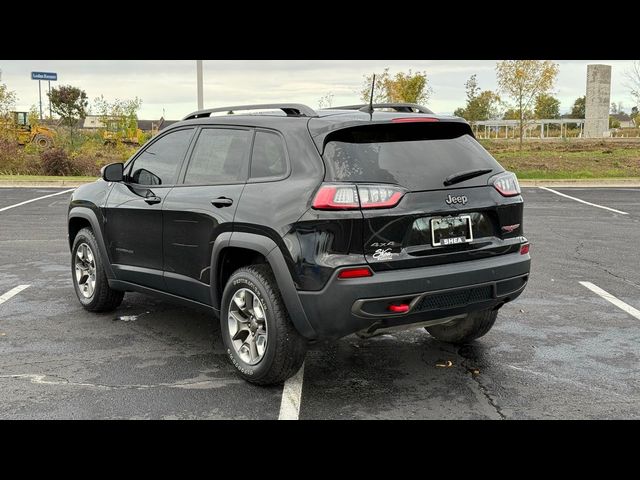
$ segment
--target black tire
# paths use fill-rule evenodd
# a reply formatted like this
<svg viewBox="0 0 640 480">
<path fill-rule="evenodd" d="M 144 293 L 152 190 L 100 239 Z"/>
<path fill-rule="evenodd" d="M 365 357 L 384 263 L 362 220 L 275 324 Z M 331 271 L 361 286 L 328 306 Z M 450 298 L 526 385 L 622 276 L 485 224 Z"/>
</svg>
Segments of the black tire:
<svg viewBox="0 0 640 480">
<path fill-rule="evenodd" d="M 46 149 L 50 148 L 51 147 L 53 143 L 51 138 L 47 136 L 42 134 L 39 134 L 34 137 L 33 142 L 36 145 L 41 148 Z"/>
<path fill-rule="evenodd" d="M 232 274 L 225 286 L 222 298 L 220 320 L 222 337 L 227 354 L 241 377 L 251 383 L 259 385 L 269 385 L 280 384 L 298 372 L 304 361 L 307 348 L 307 342 L 296 330 L 291 321 L 271 269 L 268 265 L 261 264 L 240 268 Z M 232 343 L 228 321 L 230 304 L 235 293 L 242 288 L 249 290 L 261 300 L 264 310 L 268 340 L 263 356 L 257 364 L 252 365 L 241 359 Z"/>
<path fill-rule="evenodd" d="M 443 341 L 456 344 L 469 342 L 485 335 L 493 326 L 497 318 L 498 310 L 485 310 L 469 313 L 465 318 L 447 323 L 424 328 L 436 339 Z"/>
<path fill-rule="evenodd" d="M 115 310 L 121 303 L 124 296 L 124 292 L 111 289 L 108 284 L 103 262 L 97 242 L 91 229 L 87 228 L 83 228 L 77 234 L 73 242 L 71 263 L 72 277 L 74 288 L 79 301 L 86 310 L 97 312 L 105 312 Z M 86 244 L 91 250 L 95 264 L 95 287 L 91 296 L 86 297 L 81 291 L 76 278 L 76 267 L 77 251 L 82 244 Z"/>
</svg>

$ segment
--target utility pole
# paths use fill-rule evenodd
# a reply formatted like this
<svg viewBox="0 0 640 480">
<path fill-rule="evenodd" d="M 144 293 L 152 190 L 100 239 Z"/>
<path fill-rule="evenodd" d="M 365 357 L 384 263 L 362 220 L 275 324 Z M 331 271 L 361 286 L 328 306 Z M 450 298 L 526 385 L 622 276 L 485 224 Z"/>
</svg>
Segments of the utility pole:
<svg viewBox="0 0 640 480">
<path fill-rule="evenodd" d="M 202 110 L 204 108 L 203 103 L 203 64 L 202 60 L 197 60 L 197 96 L 198 110 Z"/>
</svg>

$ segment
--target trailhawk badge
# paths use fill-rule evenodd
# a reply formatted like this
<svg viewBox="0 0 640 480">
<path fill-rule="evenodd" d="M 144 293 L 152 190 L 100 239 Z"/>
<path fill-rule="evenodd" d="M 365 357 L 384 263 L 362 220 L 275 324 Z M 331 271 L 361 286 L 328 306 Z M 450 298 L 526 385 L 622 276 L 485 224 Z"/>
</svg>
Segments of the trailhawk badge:
<svg viewBox="0 0 640 480">
<path fill-rule="evenodd" d="M 463 205 L 467 203 L 468 199 L 465 195 L 453 196 L 449 194 L 445 201 L 448 205 L 457 204 Z"/>
</svg>

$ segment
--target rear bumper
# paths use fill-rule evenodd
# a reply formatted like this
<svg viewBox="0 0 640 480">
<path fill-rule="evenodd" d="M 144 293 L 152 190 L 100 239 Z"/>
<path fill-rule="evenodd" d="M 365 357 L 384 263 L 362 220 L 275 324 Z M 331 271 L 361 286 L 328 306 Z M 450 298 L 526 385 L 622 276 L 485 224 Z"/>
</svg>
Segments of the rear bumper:
<svg viewBox="0 0 640 480">
<path fill-rule="evenodd" d="M 415 323 L 458 315 L 477 310 L 495 308 L 518 297 L 527 284 L 530 267 L 530 256 L 514 253 L 495 257 L 443 265 L 375 273 L 372 277 L 353 279 L 337 279 L 337 271 L 321 291 L 298 291 L 299 297 L 308 319 L 318 338 L 337 338 L 369 328 L 377 324 L 384 327 Z M 387 307 L 392 304 L 410 304 L 410 310 L 405 313 L 390 313 Z"/>
</svg>

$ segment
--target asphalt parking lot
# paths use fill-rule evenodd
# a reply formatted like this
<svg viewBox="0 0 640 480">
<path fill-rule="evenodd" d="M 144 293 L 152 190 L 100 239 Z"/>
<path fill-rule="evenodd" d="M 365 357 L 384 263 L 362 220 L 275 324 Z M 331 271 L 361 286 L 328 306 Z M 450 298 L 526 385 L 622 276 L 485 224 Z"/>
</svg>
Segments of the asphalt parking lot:
<svg viewBox="0 0 640 480">
<path fill-rule="evenodd" d="M 312 347 L 295 386 L 287 385 L 288 393 L 302 391 L 294 410 L 300 419 L 493 419 L 640 418 L 640 262 L 638 252 L 640 233 L 640 188 L 556 188 L 552 191 L 534 187 L 524 189 L 526 234 L 532 244 L 532 275 L 523 296 L 502 308 L 495 327 L 482 339 L 458 348 L 434 340 L 423 330 L 414 330 L 362 340 L 354 336 Z M 216 320 L 202 313 L 130 292 L 116 313 L 95 314 L 84 311 L 77 302 L 71 281 L 65 221 L 69 192 L 6 209 L 14 204 L 63 191 L 51 188 L 0 188 L 0 418 L 279 419 L 284 387 L 255 387 L 238 379 L 223 353 Z"/>
</svg>

